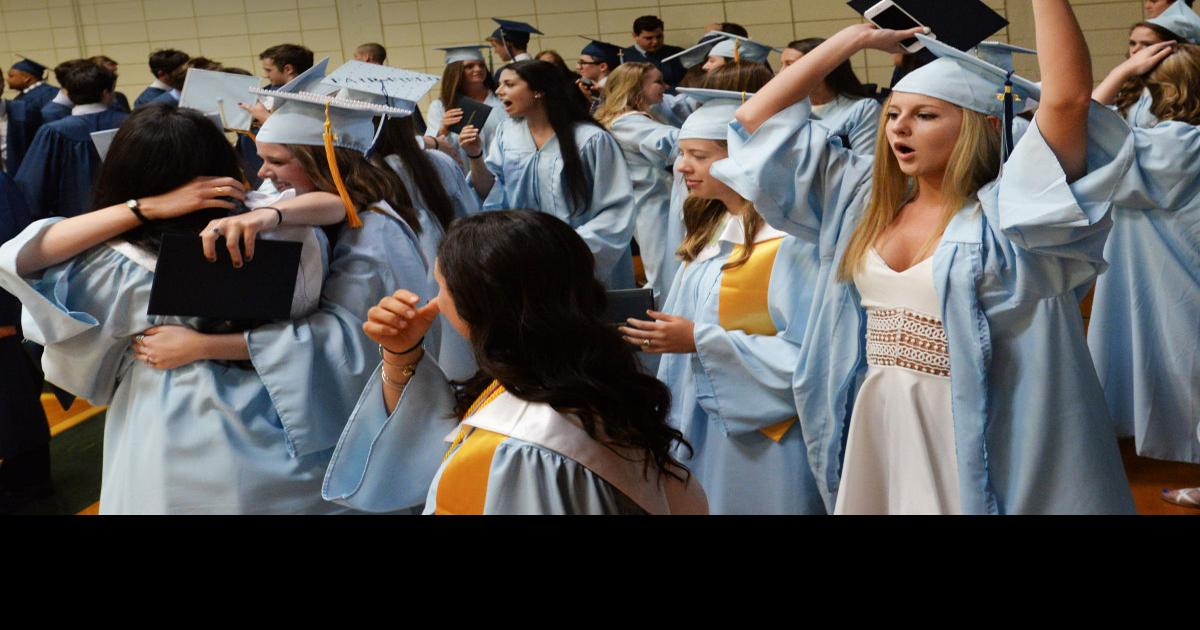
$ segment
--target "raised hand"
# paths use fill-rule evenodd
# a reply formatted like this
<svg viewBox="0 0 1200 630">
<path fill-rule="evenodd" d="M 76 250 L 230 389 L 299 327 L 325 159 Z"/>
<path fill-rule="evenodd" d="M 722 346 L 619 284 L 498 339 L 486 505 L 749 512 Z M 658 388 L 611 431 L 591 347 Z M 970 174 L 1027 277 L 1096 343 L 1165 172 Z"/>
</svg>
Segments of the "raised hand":
<svg viewBox="0 0 1200 630">
<path fill-rule="evenodd" d="M 399 290 L 392 295 L 385 297 L 374 307 L 369 310 L 363 329 L 368 337 L 393 354 L 402 354 L 417 347 L 440 313 L 436 298 L 432 299 L 425 306 L 419 307 L 420 297 L 408 290 Z"/>
</svg>

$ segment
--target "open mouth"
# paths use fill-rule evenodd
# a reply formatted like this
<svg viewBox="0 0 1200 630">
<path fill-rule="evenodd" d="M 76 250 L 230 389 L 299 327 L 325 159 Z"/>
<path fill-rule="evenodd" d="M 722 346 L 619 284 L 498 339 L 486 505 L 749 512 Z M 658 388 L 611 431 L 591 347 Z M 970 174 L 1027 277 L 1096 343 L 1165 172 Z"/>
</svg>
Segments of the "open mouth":
<svg viewBox="0 0 1200 630">
<path fill-rule="evenodd" d="M 893 149 L 898 158 L 910 158 L 915 152 L 916 150 L 907 145 L 902 143 L 893 144 Z"/>
</svg>

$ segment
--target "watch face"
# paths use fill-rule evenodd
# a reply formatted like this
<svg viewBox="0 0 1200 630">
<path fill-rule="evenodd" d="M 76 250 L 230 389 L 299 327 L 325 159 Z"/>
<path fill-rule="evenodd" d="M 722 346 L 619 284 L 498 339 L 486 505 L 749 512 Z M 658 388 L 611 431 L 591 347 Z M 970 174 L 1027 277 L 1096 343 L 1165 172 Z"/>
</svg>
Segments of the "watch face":
<svg viewBox="0 0 1200 630">
<path fill-rule="evenodd" d="M 127 200 L 126 204 L 128 208 L 133 209 L 137 209 L 138 207 L 138 203 L 136 200 L 132 199 L 128 201 Z"/>
</svg>

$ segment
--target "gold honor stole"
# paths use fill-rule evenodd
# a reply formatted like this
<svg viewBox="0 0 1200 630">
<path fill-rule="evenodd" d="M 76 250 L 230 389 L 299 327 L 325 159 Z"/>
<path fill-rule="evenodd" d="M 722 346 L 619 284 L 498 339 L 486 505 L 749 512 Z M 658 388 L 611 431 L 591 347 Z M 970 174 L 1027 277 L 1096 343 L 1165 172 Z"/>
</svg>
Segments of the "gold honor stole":
<svg viewBox="0 0 1200 630">
<path fill-rule="evenodd" d="M 775 336 L 778 332 L 770 316 L 768 297 L 769 286 L 773 268 L 783 237 L 757 242 L 753 251 L 746 263 L 736 268 L 723 271 L 719 296 L 718 315 L 719 324 L 724 330 L 745 332 L 749 334 Z M 764 436 L 778 443 L 799 418 L 795 417 L 759 430 Z M 737 259 L 745 248 L 743 244 L 732 249 L 729 260 Z"/>
<path fill-rule="evenodd" d="M 468 413 L 453 444 L 448 451 L 438 483 L 434 515 L 479 515 L 484 513 L 490 471 L 495 452 L 501 443 L 510 438 L 544 447 L 578 463 L 607 482 L 650 514 L 707 514 L 707 500 L 698 482 L 684 483 L 664 475 L 660 477 L 652 470 L 648 478 L 643 473 L 643 456 L 636 453 L 619 453 L 588 436 L 576 418 L 558 413 L 548 405 L 523 401 L 506 392 L 502 386 L 494 383 L 479 398 Z"/>
</svg>

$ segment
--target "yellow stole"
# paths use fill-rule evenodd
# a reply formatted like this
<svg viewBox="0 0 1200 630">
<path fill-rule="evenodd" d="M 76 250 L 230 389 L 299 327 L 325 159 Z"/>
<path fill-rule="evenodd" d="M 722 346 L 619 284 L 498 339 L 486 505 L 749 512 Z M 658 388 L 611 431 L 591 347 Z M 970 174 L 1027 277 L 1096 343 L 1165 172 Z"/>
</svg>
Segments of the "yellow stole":
<svg viewBox="0 0 1200 630">
<path fill-rule="evenodd" d="M 718 321 L 723 329 L 741 331 L 751 334 L 772 336 L 778 333 L 769 313 L 768 292 L 772 271 L 783 237 L 758 242 L 746 263 L 736 268 L 723 271 L 718 306 Z M 759 431 L 777 444 L 798 419 L 794 417 Z M 730 260 L 737 259 L 745 249 L 745 245 L 736 245 L 731 253 Z"/>
<path fill-rule="evenodd" d="M 483 515 L 491 464 L 496 448 L 508 437 L 500 434 L 463 425 L 443 460 L 445 465 L 439 480 L 434 515 Z M 493 381 L 480 395 L 468 410 L 466 417 L 474 415 L 506 391 L 497 381 Z"/>
</svg>

